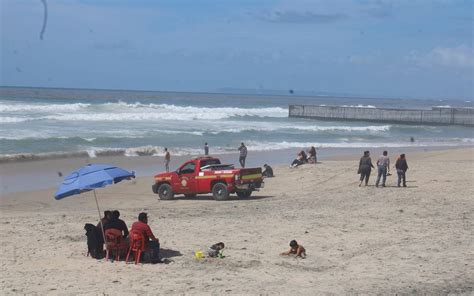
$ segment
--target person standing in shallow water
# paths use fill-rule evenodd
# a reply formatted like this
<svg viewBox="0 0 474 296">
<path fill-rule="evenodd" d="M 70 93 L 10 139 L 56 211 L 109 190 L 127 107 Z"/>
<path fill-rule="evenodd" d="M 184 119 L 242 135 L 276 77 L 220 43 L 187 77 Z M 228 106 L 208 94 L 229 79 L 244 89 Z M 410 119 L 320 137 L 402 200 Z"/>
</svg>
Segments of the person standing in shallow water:
<svg viewBox="0 0 474 296">
<path fill-rule="evenodd" d="M 399 158 L 397 160 L 395 164 L 395 167 L 397 171 L 398 179 L 397 186 L 400 187 L 401 183 L 402 179 L 403 181 L 403 187 L 407 187 L 406 184 L 406 172 L 408 169 L 407 160 L 406 162 L 405 154 L 401 154 Z"/>
<path fill-rule="evenodd" d="M 240 147 L 237 149 L 240 151 L 239 160 L 240 164 L 242 168 L 245 168 L 245 164 L 247 153 L 247 148 L 243 142 L 242 142 Z"/>
<path fill-rule="evenodd" d="M 365 151 L 363 156 L 361 158 L 359 163 L 359 167 L 358 172 L 360 175 L 360 180 L 359 187 L 360 187 L 365 178 L 365 186 L 367 186 L 370 177 L 371 169 L 374 168 L 373 164 L 372 164 L 369 151 Z"/>
<path fill-rule="evenodd" d="M 204 152 L 207 157 L 209 154 L 209 147 L 207 141 L 204 145 Z"/>
<path fill-rule="evenodd" d="M 165 153 L 165 166 L 166 172 L 169 172 L 169 165 L 171 156 L 170 153 L 167 148 L 164 149 Z"/>
</svg>

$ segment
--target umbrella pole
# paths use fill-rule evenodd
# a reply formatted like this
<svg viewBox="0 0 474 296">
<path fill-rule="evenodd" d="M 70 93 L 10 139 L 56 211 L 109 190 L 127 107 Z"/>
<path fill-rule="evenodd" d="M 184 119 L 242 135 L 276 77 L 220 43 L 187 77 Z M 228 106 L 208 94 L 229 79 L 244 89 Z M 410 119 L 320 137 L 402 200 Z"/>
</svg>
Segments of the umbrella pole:
<svg viewBox="0 0 474 296">
<path fill-rule="evenodd" d="M 101 224 L 101 229 L 103 236 L 104 244 L 105 242 L 105 234 L 103 225 L 101 217 L 101 213 L 99 207 L 98 201 L 97 199 L 95 190 L 93 190 L 94 195 L 97 208 L 99 216 L 100 226 Z"/>
</svg>

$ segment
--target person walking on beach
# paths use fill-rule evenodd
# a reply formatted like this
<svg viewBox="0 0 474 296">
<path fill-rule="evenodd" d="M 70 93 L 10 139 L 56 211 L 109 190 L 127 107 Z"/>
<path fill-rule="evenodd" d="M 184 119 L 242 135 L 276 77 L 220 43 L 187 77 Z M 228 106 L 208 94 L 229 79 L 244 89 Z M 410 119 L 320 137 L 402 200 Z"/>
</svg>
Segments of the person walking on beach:
<svg viewBox="0 0 474 296">
<path fill-rule="evenodd" d="M 383 153 L 379 158 L 377 162 L 378 171 L 378 175 L 376 181 L 376 187 L 378 187 L 381 178 L 383 175 L 382 186 L 383 187 L 385 187 L 386 180 L 387 174 L 390 170 L 390 160 L 388 156 L 388 152 L 387 151 L 383 151 Z"/>
<path fill-rule="evenodd" d="M 171 156 L 170 153 L 167 148 L 164 149 L 165 153 L 165 166 L 166 172 L 169 172 L 169 165 Z"/>
<path fill-rule="evenodd" d="M 407 160 L 406 162 L 405 154 L 401 154 L 399 158 L 397 160 L 395 164 L 395 167 L 397 172 L 398 178 L 397 186 L 400 187 L 401 183 L 402 179 L 403 181 L 403 187 L 407 187 L 406 184 L 406 172 L 408 169 Z"/>
<path fill-rule="evenodd" d="M 372 164 L 369 151 L 365 151 L 363 156 L 361 158 L 359 163 L 359 167 L 358 172 L 360 175 L 360 182 L 359 187 L 360 187 L 365 178 L 365 186 L 367 186 L 371 171 L 371 168 L 374 168 L 373 164 Z"/>
<path fill-rule="evenodd" d="M 204 145 L 204 152 L 207 157 L 209 154 L 209 147 L 207 141 Z"/>
<path fill-rule="evenodd" d="M 238 149 L 240 152 L 239 161 L 242 168 L 245 168 L 245 163 L 247 155 L 247 148 L 243 142 L 242 142 L 240 147 Z"/>
</svg>

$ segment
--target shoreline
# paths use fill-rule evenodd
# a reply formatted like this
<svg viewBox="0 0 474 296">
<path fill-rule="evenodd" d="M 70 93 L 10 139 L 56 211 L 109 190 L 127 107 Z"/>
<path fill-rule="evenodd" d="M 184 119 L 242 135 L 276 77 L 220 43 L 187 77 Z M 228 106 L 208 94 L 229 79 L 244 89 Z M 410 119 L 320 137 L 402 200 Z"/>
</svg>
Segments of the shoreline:
<svg viewBox="0 0 474 296">
<path fill-rule="evenodd" d="M 164 171 L 163 156 L 137 156 L 133 157 L 115 156 L 103 156 L 92 158 L 86 157 L 49 159 L 28 161 L 6 162 L 0 164 L 0 197 L 20 192 L 28 192 L 39 190 L 57 188 L 61 183 L 65 175 L 74 170 L 89 163 L 109 163 L 126 169 L 135 171 L 138 177 L 149 177 Z M 395 158 L 398 154 L 406 153 L 408 158 L 413 155 L 433 151 L 446 151 L 458 149 L 471 149 L 472 146 L 453 147 L 439 146 L 432 147 L 393 147 L 389 148 L 383 147 L 361 148 L 325 148 L 317 150 L 318 162 L 344 160 L 353 160 L 356 167 L 359 158 L 364 150 L 370 150 L 372 158 L 376 158 L 384 150 L 388 150 L 391 158 Z M 278 166 L 282 167 L 289 166 L 299 151 L 307 148 L 300 148 L 264 151 L 249 151 L 247 159 L 247 167 L 262 166 L 266 163 L 273 167 Z M 223 163 L 238 165 L 238 152 L 225 154 L 216 154 L 211 156 L 220 158 Z M 172 171 L 186 161 L 196 155 L 172 156 L 170 167 Z"/>
</svg>

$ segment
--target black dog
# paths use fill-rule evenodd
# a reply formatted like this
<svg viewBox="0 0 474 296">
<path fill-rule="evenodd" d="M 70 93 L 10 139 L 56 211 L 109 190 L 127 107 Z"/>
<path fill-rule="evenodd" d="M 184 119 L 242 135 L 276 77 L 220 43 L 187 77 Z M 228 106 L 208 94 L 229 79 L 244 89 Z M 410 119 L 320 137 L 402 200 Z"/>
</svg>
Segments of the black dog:
<svg viewBox="0 0 474 296">
<path fill-rule="evenodd" d="M 101 232 L 92 224 L 88 223 L 83 227 L 86 231 L 87 243 L 88 252 L 91 256 L 92 258 L 99 259 L 103 258 L 103 241 Z"/>
</svg>

